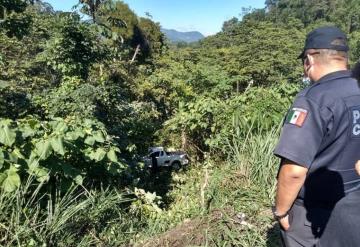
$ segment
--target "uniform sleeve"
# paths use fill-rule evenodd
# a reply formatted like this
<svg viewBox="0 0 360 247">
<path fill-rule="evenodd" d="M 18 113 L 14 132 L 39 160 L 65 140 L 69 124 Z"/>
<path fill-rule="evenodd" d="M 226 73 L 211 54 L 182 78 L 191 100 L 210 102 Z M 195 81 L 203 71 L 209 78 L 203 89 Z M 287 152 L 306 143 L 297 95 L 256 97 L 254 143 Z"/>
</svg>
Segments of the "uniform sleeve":
<svg viewBox="0 0 360 247">
<path fill-rule="evenodd" d="M 327 126 L 332 114 L 327 108 L 322 108 L 311 100 L 303 96 L 299 96 L 295 101 L 293 105 L 289 110 L 285 119 L 284 122 L 279 141 L 274 151 L 274 154 L 279 157 L 288 159 L 309 169 L 317 153 L 327 131 Z"/>
</svg>

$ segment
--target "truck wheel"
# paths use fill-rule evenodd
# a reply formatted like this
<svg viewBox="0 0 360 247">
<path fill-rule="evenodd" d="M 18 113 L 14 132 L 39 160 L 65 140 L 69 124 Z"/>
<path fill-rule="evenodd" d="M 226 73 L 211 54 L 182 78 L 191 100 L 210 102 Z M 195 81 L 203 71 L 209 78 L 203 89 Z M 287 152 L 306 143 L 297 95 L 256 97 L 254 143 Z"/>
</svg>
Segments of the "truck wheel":
<svg viewBox="0 0 360 247">
<path fill-rule="evenodd" d="M 172 164 L 172 169 L 177 170 L 179 170 L 181 167 L 181 163 L 178 161 L 174 161 Z"/>
</svg>

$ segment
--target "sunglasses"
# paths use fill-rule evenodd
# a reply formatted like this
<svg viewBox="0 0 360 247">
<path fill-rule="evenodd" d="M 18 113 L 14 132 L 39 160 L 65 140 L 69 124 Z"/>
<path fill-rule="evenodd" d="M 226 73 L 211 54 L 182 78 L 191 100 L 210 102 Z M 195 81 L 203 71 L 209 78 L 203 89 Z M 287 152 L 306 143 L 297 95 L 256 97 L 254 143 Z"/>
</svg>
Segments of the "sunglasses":
<svg viewBox="0 0 360 247">
<path fill-rule="evenodd" d="M 301 59 L 302 60 L 302 64 L 304 64 L 309 55 L 313 56 L 312 55 L 320 54 L 320 51 L 317 52 L 314 52 L 305 54 Z"/>
</svg>

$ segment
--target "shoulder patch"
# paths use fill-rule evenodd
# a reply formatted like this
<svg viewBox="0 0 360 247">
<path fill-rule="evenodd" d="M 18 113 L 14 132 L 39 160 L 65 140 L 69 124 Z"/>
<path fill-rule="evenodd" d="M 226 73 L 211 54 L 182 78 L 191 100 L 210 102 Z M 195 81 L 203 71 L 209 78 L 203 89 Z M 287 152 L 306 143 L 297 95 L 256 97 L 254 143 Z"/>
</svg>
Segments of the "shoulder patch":
<svg viewBox="0 0 360 247">
<path fill-rule="evenodd" d="M 288 114 L 286 118 L 285 123 L 290 124 L 297 125 L 295 126 L 302 127 L 306 119 L 307 115 L 307 110 L 300 108 L 292 108 L 288 113 Z"/>
</svg>

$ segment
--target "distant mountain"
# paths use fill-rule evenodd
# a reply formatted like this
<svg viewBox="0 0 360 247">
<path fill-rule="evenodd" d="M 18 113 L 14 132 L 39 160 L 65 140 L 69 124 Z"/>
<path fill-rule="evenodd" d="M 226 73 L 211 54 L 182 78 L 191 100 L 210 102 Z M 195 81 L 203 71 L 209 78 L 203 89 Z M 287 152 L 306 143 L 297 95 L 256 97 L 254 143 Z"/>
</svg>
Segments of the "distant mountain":
<svg viewBox="0 0 360 247">
<path fill-rule="evenodd" d="M 161 30 L 170 41 L 174 43 L 182 42 L 186 42 L 189 43 L 198 41 L 206 37 L 198 31 L 184 32 L 180 32 L 173 29 L 168 29 L 162 28 Z"/>
</svg>

